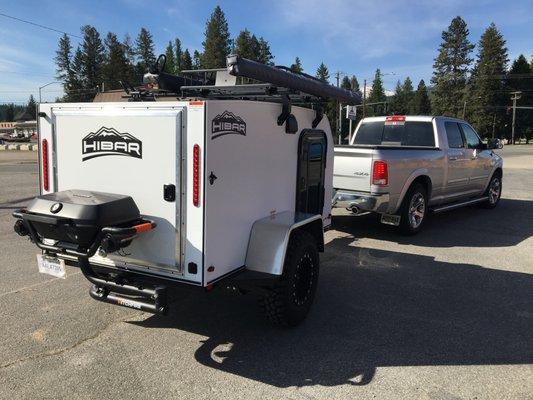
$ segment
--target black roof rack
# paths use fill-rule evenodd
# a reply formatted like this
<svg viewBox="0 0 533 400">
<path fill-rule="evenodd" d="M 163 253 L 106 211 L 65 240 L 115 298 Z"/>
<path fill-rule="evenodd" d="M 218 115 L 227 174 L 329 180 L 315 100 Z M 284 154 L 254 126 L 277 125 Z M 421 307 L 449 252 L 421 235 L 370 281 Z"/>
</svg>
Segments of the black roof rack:
<svg viewBox="0 0 533 400">
<path fill-rule="evenodd" d="M 361 96 L 351 91 L 333 86 L 307 74 L 293 72 L 288 67 L 267 65 L 240 57 L 236 55 L 227 56 L 227 69 L 202 69 L 181 71 L 180 76 L 163 72 L 166 60 L 165 55 L 160 55 L 156 63 L 144 77 L 148 89 L 127 93 L 132 100 L 153 100 L 157 97 L 173 97 L 184 98 L 188 97 L 226 99 L 243 99 L 277 101 L 285 103 L 289 98 L 291 103 L 315 103 L 320 104 L 332 99 L 345 104 L 355 105 L 361 103 Z"/>
</svg>

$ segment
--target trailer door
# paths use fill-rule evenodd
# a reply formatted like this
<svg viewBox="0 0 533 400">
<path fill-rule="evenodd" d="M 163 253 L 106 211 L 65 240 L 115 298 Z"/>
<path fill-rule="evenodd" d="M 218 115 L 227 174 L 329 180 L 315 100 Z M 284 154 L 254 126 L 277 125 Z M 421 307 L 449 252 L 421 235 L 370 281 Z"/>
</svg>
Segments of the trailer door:
<svg viewBox="0 0 533 400">
<path fill-rule="evenodd" d="M 327 146 L 327 141 L 325 133 L 319 130 L 303 130 L 299 142 L 298 171 L 297 176 L 296 211 L 314 214 L 322 214 L 324 205 L 325 181 L 325 173 Z"/>
<path fill-rule="evenodd" d="M 141 107 L 137 104 L 115 103 L 111 105 L 57 108 L 52 110 L 55 138 L 56 190 L 80 189 L 131 195 L 143 215 L 156 221 L 157 228 L 134 241 L 121 255 L 109 255 L 114 262 L 159 267 L 179 273 L 181 252 L 180 233 L 181 153 L 182 107 L 159 106 Z"/>
</svg>

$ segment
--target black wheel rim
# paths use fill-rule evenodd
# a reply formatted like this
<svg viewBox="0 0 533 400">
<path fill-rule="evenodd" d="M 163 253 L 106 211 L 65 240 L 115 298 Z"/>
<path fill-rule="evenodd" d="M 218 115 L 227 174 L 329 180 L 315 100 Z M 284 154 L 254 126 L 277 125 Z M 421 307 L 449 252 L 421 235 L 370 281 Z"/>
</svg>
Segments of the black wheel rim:
<svg viewBox="0 0 533 400">
<path fill-rule="evenodd" d="M 309 253 L 306 253 L 298 262 L 294 276 L 293 285 L 293 297 L 294 301 L 298 306 L 302 306 L 309 301 L 312 292 L 315 273 L 314 263 Z"/>
</svg>

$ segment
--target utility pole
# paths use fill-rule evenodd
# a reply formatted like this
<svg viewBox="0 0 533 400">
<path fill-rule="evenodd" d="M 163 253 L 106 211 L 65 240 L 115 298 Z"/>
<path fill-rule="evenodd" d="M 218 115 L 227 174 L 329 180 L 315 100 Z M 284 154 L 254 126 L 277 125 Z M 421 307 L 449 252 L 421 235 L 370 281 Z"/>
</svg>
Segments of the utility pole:
<svg viewBox="0 0 533 400">
<path fill-rule="evenodd" d="M 516 106 L 516 101 L 521 98 L 522 91 L 516 91 L 510 93 L 514 96 L 510 98 L 513 102 L 513 106 L 512 123 L 512 133 L 511 142 L 514 146 L 515 142 L 515 126 Z"/>
<path fill-rule="evenodd" d="M 367 81 L 368 80 L 364 79 L 364 86 L 362 103 L 362 118 L 365 118 L 366 114 L 366 106 L 365 108 L 366 102 L 366 93 Z"/>
<path fill-rule="evenodd" d="M 462 117 L 463 121 L 465 119 L 466 109 L 467 102 L 468 101 L 464 100 L 463 108 Z"/>
<path fill-rule="evenodd" d="M 337 100 L 338 111 L 337 126 L 338 140 L 338 144 L 342 144 L 342 105 L 339 100 L 338 102 Z M 340 71 L 335 72 L 336 83 L 337 87 L 340 87 L 340 77 L 346 74 Z"/>
</svg>

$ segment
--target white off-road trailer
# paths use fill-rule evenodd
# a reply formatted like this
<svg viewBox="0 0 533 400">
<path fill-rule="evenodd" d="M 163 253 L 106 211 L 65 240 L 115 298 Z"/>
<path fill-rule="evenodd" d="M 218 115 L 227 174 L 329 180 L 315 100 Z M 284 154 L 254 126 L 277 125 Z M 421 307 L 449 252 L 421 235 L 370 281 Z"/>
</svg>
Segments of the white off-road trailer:
<svg viewBox="0 0 533 400">
<path fill-rule="evenodd" d="M 166 288 L 182 283 L 210 289 L 216 284 L 251 290 L 257 289 L 264 309 L 273 322 L 294 326 L 305 318 L 313 299 L 318 277 L 318 252 L 324 249 L 323 229 L 330 224 L 333 166 L 333 140 L 328 120 L 323 116 L 318 101 L 313 108 L 291 106 L 290 101 L 302 92 L 293 90 L 279 96 L 272 92 L 260 97 L 247 97 L 242 90 L 265 92 L 265 85 L 282 93 L 280 82 L 271 83 L 261 74 L 261 84 L 251 85 L 210 86 L 191 78 L 195 85 L 187 86 L 180 81 L 181 96 L 159 96 L 157 101 L 131 101 L 108 103 L 72 103 L 40 104 L 38 113 L 39 135 L 40 195 L 27 208 L 15 212 L 17 233 L 29 236 L 43 251 L 38 257 L 40 271 L 64 275 L 64 263 L 78 266 L 93 285 L 89 294 L 98 300 L 162 314 L 167 311 Z M 307 77 L 235 57 L 227 62 L 230 75 L 259 79 L 252 72 L 265 70 L 284 79 L 326 86 Z M 154 94 L 135 92 L 128 99 L 154 100 Z M 160 72 L 157 76 L 165 87 L 165 78 L 176 78 Z"/>
</svg>

